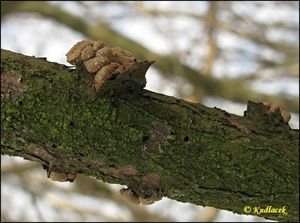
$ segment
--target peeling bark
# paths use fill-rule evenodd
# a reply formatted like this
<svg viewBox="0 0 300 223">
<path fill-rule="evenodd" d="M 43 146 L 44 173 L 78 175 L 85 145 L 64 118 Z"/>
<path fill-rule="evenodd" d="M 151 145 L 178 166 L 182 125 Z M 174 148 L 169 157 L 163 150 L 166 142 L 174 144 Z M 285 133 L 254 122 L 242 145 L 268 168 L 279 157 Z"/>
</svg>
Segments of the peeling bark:
<svg viewBox="0 0 300 223">
<path fill-rule="evenodd" d="M 216 108 L 210 108 L 152 92 L 129 85 L 124 87 L 114 80 L 110 80 L 99 92 L 93 93 L 92 80 L 79 71 L 70 69 L 66 66 L 4 50 L 1 50 L 1 154 L 16 156 L 40 162 L 49 171 L 66 174 L 66 180 L 78 173 L 96 177 L 107 182 L 127 185 L 137 196 L 145 198 L 164 196 L 183 202 L 188 202 L 203 206 L 209 206 L 244 214 L 244 206 L 267 208 L 269 206 L 280 208 L 285 206 L 288 214 L 254 213 L 250 214 L 281 221 L 297 221 L 299 217 L 299 172 L 299 130 L 291 129 L 278 109 L 272 112 L 262 103 L 249 102 L 244 116 L 237 116 Z"/>
</svg>

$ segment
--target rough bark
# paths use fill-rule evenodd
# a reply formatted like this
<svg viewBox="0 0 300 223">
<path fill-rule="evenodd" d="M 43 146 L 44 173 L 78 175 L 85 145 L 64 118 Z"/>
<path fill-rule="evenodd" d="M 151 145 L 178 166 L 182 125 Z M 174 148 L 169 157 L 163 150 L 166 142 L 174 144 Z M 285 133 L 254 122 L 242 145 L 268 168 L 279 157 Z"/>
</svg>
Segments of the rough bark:
<svg viewBox="0 0 300 223">
<path fill-rule="evenodd" d="M 127 185 L 139 195 L 144 197 L 163 196 L 180 201 L 205 206 L 209 206 L 244 214 L 244 206 L 286 208 L 289 215 L 264 213 L 259 214 L 251 212 L 250 214 L 281 221 L 298 221 L 299 207 L 298 173 L 299 165 L 299 130 L 291 129 L 284 121 L 279 111 L 270 113 L 262 103 L 249 102 L 244 116 L 238 116 L 216 108 L 209 108 L 199 104 L 189 103 L 175 98 L 136 88 L 132 85 L 115 84 L 113 80 L 106 84 L 104 88 L 95 94 L 92 88 L 92 81 L 88 76 L 78 71 L 56 63 L 7 51 L 1 49 L 1 154 L 19 156 L 40 162 L 49 171 L 72 174 L 79 173 L 95 177 L 107 182 Z"/>
</svg>

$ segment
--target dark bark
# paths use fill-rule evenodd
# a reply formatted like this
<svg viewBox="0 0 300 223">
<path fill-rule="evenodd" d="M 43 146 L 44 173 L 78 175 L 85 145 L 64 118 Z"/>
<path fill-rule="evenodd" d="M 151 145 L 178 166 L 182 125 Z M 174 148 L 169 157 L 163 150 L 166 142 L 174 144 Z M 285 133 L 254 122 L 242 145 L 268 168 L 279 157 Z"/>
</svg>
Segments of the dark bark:
<svg viewBox="0 0 300 223">
<path fill-rule="evenodd" d="M 211 108 L 137 88 L 129 83 L 124 86 L 116 80 L 109 81 L 97 94 L 93 92 L 91 78 L 77 70 L 71 70 L 66 66 L 36 58 L 1 50 L 1 154 L 19 156 L 39 162 L 50 171 L 73 174 L 79 173 L 95 177 L 107 182 L 127 185 L 139 195 L 144 197 L 163 196 L 183 202 L 188 202 L 203 206 L 209 206 L 244 214 L 244 206 L 267 208 L 268 205 L 279 209 L 285 206 L 288 214 L 253 213 L 253 208 L 250 214 L 281 221 L 298 221 L 299 197 L 298 183 L 299 175 L 299 130 L 291 129 L 285 122 L 279 111 L 271 112 L 261 103 L 249 102 L 244 116 L 238 116 L 216 108 Z"/>
</svg>

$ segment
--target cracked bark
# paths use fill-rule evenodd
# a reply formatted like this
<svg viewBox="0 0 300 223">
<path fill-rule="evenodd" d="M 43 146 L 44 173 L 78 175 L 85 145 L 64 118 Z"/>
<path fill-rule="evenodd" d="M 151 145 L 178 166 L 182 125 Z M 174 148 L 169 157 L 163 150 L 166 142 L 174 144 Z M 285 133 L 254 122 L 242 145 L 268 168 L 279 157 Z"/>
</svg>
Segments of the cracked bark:
<svg viewBox="0 0 300 223">
<path fill-rule="evenodd" d="M 102 90 L 94 94 L 91 79 L 79 71 L 70 69 L 66 66 L 4 50 L 1 50 L 1 154 L 16 156 L 39 162 L 48 170 L 66 174 L 66 181 L 68 176 L 80 173 L 94 177 L 107 182 L 127 185 L 139 195 L 144 197 L 163 196 L 180 201 L 205 206 L 210 206 L 242 214 L 244 206 L 259 207 L 272 206 L 278 208 L 285 207 L 289 215 L 264 213 L 259 214 L 251 212 L 250 214 L 281 221 L 298 221 L 299 205 L 299 172 L 299 130 L 291 129 L 284 121 L 279 112 L 270 113 L 262 103 L 249 102 L 244 116 L 238 116 L 216 108 L 209 108 L 199 104 L 189 103 L 175 98 L 136 88 L 130 84 L 122 85 L 115 81 L 109 81 Z"/>
</svg>

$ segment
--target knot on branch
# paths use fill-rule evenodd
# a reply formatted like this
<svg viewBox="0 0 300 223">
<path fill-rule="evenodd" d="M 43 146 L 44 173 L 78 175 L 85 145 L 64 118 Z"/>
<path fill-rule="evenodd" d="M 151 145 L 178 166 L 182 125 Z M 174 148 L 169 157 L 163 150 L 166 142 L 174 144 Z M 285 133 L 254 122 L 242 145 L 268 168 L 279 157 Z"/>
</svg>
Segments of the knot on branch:
<svg viewBox="0 0 300 223">
<path fill-rule="evenodd" d="M 139 63 L 133 54 L 123 49 L 116 47 L 109 47 L 107 43 L 100 40 L 96 41 L 90 40 L 84 40 L 77 43 L 70 49 L 66 55 L 68 62 L 74 65 L 78 68 L 82 68 L 89 73 L 93 75 L 93 86 L 95 93 L 109 80 L 121 79 L 125 80 L 129 80 L 134 82 L 141 88 L 145 87 L 146 83 L 145 73 L 149 67 L 153 62 L 144 61 Z M 146 69 L 144 68 L 146 63 Z"/>
<path fill-rule="evenodd" d="M 6 71 L 2 70 L 1 73 L 1 95 L 8 99 L 17 100 L 22 99 L 26 90 L 26 86 L 24 82 L 22 82 L 22 76 L 19 74 L 13 71 L 14 70 Z"/>
</svg>

